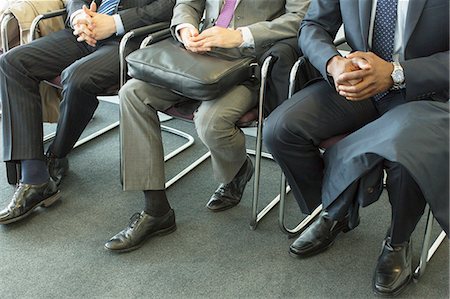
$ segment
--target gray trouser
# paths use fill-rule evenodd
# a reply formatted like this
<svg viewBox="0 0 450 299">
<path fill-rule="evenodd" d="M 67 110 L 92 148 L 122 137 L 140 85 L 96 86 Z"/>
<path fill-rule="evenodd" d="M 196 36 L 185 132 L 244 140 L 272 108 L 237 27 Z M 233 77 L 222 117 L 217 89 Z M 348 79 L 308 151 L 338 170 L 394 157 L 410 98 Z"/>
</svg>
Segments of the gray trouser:
<svg viewBox="0 0 450 299">
<path fill-rule="evenodd" d="M 123 86 L 120 92 L 121 113 L 120 117 L 121 159 L 122 182 L 124 190 L 165 190 L 164 156 L 160 126 L 157 111 L 163 111 L 173 105 L 187 99 L 166 89 L 154 86 L 140 80 L 132 79 Z M 195 114 L 194 119 L 197 132 L 200 138 L 211 152 L 212 163 L 214 176 L 221 184 L 230 182 L 246 160 L 245 137 L 243 133 L 235 124 L 243 114 L 256 105 L 256 95 L 248 86 L 240 85 L 232 89 L 216 100 L 202 102 Z"/>
</svg>

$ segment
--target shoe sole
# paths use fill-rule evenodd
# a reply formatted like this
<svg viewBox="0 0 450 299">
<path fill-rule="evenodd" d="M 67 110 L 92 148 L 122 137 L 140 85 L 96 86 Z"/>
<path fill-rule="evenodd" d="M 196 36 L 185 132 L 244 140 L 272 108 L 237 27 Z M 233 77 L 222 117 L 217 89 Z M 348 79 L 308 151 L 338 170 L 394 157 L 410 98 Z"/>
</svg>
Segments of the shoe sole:
<svg viewBox="0 0 450 299">
<path fill-rule="evenodd" d="M 174 232 L 177 228 L 176 224 L 173 225 L 167 228 L 156 231 L 151 234 L 147 236 L 139 243 L 134 246 L 128 248 L 115 250 L 104 246 L 105 249 L 111 252 L 118 253 L 124 253 L 136 250 L 143 246 L 146 241 L 155 236 L 162 236 L 167 235 Z"/>
<path fill-rule="evenodd" d="M 395 297 L 402 293 L 410 283 L 412 280 L 412 273 L 408 278 L 403 284 L 393 291 L 391 292 L 383 292 L 378 290 L 374 287 L 375 281 L 373 278 L 372 282 L 373 288 L 373 292 L 377 295 L 383 297 Z"/>
<path fill-rule="evenodd" d="M 61 198 L 60 190 L 58 190 L 55 194 L 37 204 L 31 209 L 25 213 L 17 217 L 1 222 L 0 223 L 1 224 L 8 224 L 16 222 L 21 220 L 26 217 L 30 214 L 37 208 L 41 206 L 44 208 L 48 208 L 49 207 Z"/>
<path fill-rule="evenodd" d="M 227 206 L 221 208 L 215 209 L 209 208 L 207 205 L 206 208 L 212 212 L 219 212 L 227 210 L 232 208 L 238 205 L 239 203 L 239 202 L 233 205 Z"/>
</svg>

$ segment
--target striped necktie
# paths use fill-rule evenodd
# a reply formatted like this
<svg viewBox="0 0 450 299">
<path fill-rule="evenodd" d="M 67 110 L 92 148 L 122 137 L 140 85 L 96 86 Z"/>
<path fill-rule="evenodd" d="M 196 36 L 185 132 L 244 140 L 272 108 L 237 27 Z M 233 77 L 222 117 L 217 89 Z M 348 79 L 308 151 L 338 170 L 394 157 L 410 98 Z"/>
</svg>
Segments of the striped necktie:
<svg viewBox="0 0 450 299">
<path fill-rule="evenodd" d="M 397 0 L 378 0 L 377 3 L 373 30 L 372 51 L 380 57 L 387 61 L 391 62 L 393 60 L 392 57 L 394 46 L 394 41 L 395 31 L 397 16 Z M 384 97 L 388 92 L 383 92 L 374 96 L 374 99 L 377 101 Z"/>
<path fill-rule="evenodd" d="M 115 11 L 120 1 L 121 0 L 103 0 L 101 3 L 99 8 L 97 12 L 103 14 L 111 15 L 114 14 Z"/>
<path fill-rule="evenodd" d="M 223 6 L 218 18 L 216 22 L 216 26 L 226 28 L 228 27 L 232 19 L 236 5 L 237 0 L 225 0 L 225 4 Z"/>
</svg>

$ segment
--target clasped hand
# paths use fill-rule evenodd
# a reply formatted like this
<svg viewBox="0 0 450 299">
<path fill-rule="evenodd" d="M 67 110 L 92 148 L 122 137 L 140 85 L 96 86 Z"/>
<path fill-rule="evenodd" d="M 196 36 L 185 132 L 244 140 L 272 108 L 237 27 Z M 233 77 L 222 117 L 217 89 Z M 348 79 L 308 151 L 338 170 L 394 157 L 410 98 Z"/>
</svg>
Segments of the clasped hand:
<svg viewBox="0 0 450 299">
<path fill-rule="evenodd" d="M 371 52 L 364 52 L 358 51 L 350 54 L 346 57 L 336 56 L 330 59 L 326 70 L 330 73 L 334 80 L 336 91 L 342 96 L 349 100 L 355 101 L 362 100 L 369 98 L 392 87 L 393 83 L 392 79 L 390 75 L 393 69 L 393 65 Z"/>
<path fill-rule="evenodd" d="M 197 29 L 189 27 L 180 29 L 179 33 L 184 45 L 187 50 L 197 53 L 203 53 L 211 51 L 213 47 L 228 48 L 234 48 L 240 46 L 243 41 L 242 33 L 238 30 L 228 29 L 220 27 L 214 26 L 203 31 L 200 34 Z"/>
<path fill-rule="evenodd" d="M 78 36 L 77 41 L 81 42 L 85 42 L 91 46 L 95 47 L 97 41 L 105 39 L 109 37 L 116 32 L 116 28 L 114 19 L 111 15 L 101 14 L 97 13 L 97 4 L 93 1 L 88 9 L 84 4 L 83 8 L 83 12 L 79 14 L 74 18 L 72 22 L 74 29 L 73 34 Z"/>
</svg>

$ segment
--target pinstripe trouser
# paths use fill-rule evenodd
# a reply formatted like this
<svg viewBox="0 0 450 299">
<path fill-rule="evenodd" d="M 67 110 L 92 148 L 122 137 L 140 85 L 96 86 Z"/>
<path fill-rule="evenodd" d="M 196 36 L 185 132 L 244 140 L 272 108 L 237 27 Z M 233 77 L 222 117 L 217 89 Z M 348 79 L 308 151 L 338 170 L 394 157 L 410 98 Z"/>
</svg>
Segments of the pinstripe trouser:
<svg viewBox="0 0 450 299">
<path fill-rule="evenodd" d="M 0 57 L 0 96 L 3 107 L 3 160 L 43 159 L 43 149 L 42 108 L 38 85 L 41 80 L 50 80 L 61 74 L 63 89 L 62 94 L 61 111 L 55 138 L 49 150 L 58 157 L 64 157 L 69 153 L 92 117 L 98 105 L 96 95 L 117 84 L 119 77 L 119 63 L 118 54 L 119 40 L 115 37 L 99 42 L 96 47 L 92 47 L 83 42 L 78 42 L 70 29 L 64 29 L 25 45 L 14 48 Z"/>
</svg>

